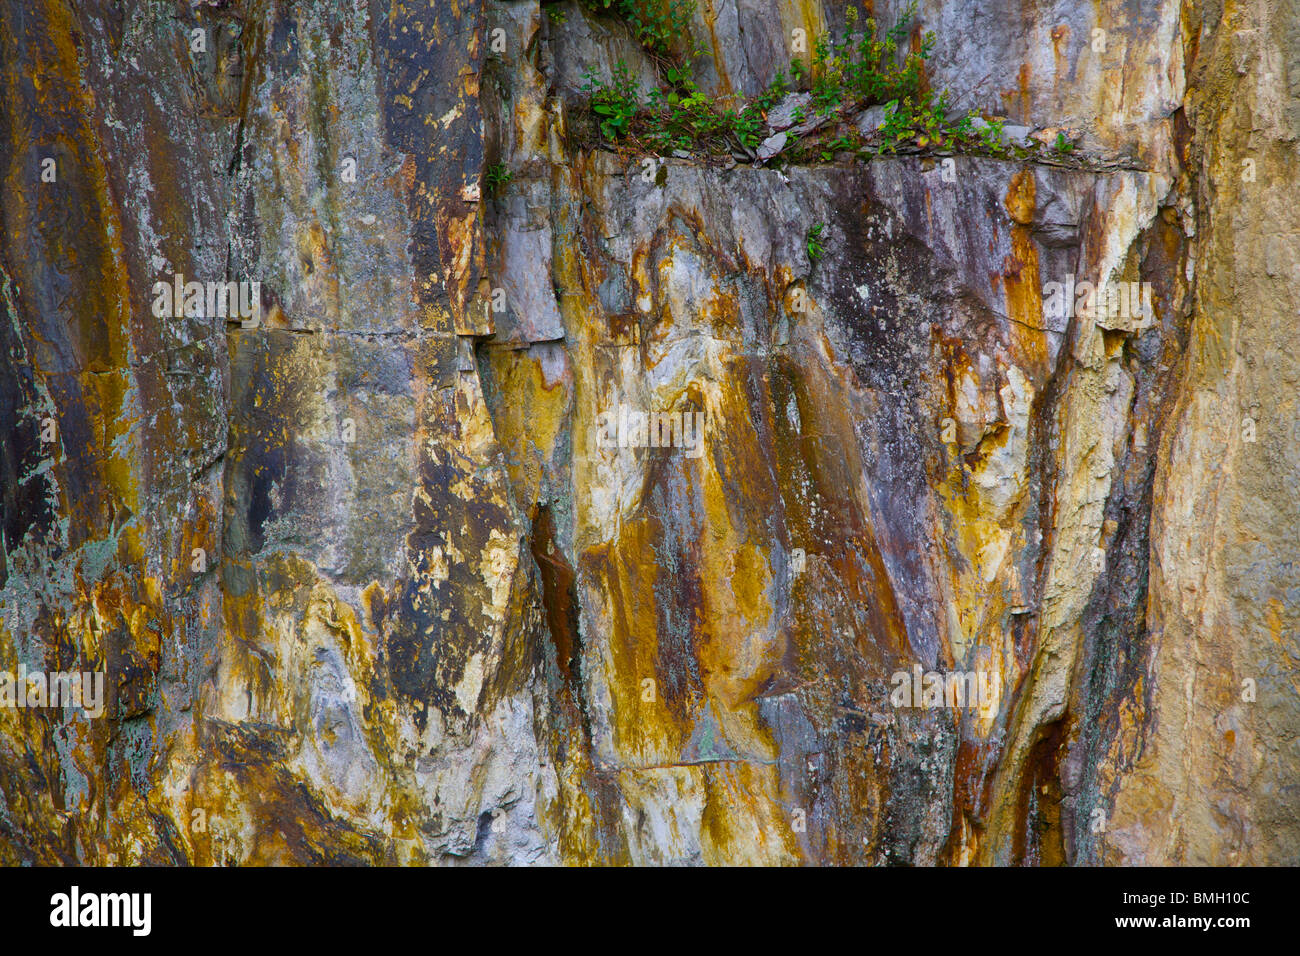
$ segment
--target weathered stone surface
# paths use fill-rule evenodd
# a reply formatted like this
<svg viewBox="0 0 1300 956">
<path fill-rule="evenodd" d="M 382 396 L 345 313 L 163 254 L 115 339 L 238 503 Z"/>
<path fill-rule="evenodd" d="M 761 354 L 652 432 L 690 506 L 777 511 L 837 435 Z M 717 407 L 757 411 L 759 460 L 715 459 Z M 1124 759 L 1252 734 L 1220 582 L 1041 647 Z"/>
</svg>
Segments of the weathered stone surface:
<svg viewBox="0 0 1300 956">
<path fill-rule="evenodd" d="M 1206 2 L 1186 9 L 1183 33 L 1195 43 L 1186 108 L 1195 162 L 1187 188 L 1197 211 L 1195 276 L 1186 364 L 1157 458 L 1151 520 L 1149 629 L 1143 706 L 1152 729 L 1140 747 L 1113 746 L 1098 770 L 1115 797 L 1111 836 L 1097 851 L 1106 862 L 1213 864 L 1294 864 L 1300 851 L 1297 835 L 1300 659 L 1295 551 L 1300 523 L 1294 504 L 1297 468 L 1297 368 L 1293 331 L 1300 299 L 1300 211 L 1288 192 L 1300 171 L 1296 77 L 1300 76 L 1300 19 L 1294 6 L 1256 3 L 1237 10 Z M 1257 685 L 1257 700 L 1243 701 L 1246 680 Z"/>
<path fill-rule="evenodd" d="M 1024 129 L 1074 130 L 1097 170 L 958 155 L 763 169 L 593 149 L 581 131 L 582 75 L 624 63 L 647 86 L 658 68 L 621 21 L 575 2 L 217 4 L 58 4 L 0 3 L 0 492 L 0 669 L 106 671 L 105 715 L 0 706 L 0 861 L 164 863 L 711 863 L 1119 864 L 1300 862 L 1295 476 L 1296 364 L 1288 347 L 1300 300 L 1300 223 L 1290 194 L 1300 133 L 1300 24 L 1292 7 L 1266 0 L 1225 11 L 1212 3 L 922 3 L 920 25 L 939 34 L 927 82 Z M 697 76 L 712 93 L 755 93 L 790 61 L 791 30 L 840 29 L 846 3 L 696 4 Z M 152 285 L 172 277 L 260 282 L 260 321 L 155 314 Z M 984 708 L 898 706 L 895 674 L 916 669 L 986 677 L 993 697 Z M 1143 313 L 1054 311 L 1045 289 L 1064 282 L 1145 284 Z M 629 410 L 679 415 L 676 447 L 620 446 Z M 766 117 L 784 147 L 800 96 Z M 882 24 L 907 4 L 875 3 Z"/>
</svg>

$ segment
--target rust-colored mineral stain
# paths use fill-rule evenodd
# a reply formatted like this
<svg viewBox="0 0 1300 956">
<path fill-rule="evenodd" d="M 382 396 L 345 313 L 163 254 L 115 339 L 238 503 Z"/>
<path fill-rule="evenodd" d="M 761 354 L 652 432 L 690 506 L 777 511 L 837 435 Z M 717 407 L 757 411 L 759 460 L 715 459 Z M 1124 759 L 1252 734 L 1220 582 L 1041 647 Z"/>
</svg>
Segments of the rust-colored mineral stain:
<svg viewBox="0 0 1300 956">
<path fill-rule="evenodd" d="M 734 92 L 729 75 L 725 57 L 723 53 L 723 46 L 720 42 L 715 29 L 716 15 L 713 9 L 712 0 L 705 0 L 708 6 L 708 10 L 702 18 L 709 32 L 710 48 L 715 69 L 718 75 L 719 93 L 725 96 L 730 95 Z M 689 49 L 689 39 L 684 46 Z"/>
<path fill-rule="evenodd" d="M 661 569 L 646 557 L 655 553 L 656 535 L 647 522 L 640 520 L 623 524 L 617 541 L 597 543 L 582 554 L 579 570 L 583 578 L 610 594 L 609 659 L 605 672 L 613 705 L 610 713 L 616 751 L 627 763 L 639 763 L 646 754 L 656 757 L 664 749 L 677 754 L 689 737 L 691 705 L 699 696 L 698 663 L 688 640 L 661 641 L 658 605 L 652 598 Z M 675 579 L 677 599 L 690 607 L 690 616 L 698 620 L 698 592 L 690 575 Z M 654 695 L 644 694 L 644 680 L 654 680 Z"/>
<path fill-rule="evenodd" d="M 1058 83 L 1065 78 L 1069 68 L 1066 46 L 1070 33 L 1068 24 L 1058 24 L 1051 31 L 1056 78 Z"/>
<path fill-rule="evenodd" d="M 957 752 L 954 775 L 954 805 L 964 811 L 973 820 L 982 819 L 990 804 L 994 774 L 1000 749 L 995 740 L 983 741 L 968 738 L 961 741 Z"/>
<path fill-rule="evenodd" d="M 1061 866 L 1066 863 L 1061 803 L 1064 795 L 1060 782 L 1059 761 L 1068 736 L 1069 713 L 1049 727 L 1044 736 L 1033 746 L 1021 776 L 1013 838 L 1013 862 L 1018 865 Z"/>
<path fill-rule="evenodd" d="M 1031 102 L 1030 81 L 1031 71 L 1028 63 L 1023 63 L 1018 74 L 1018 90 L 1020 98 L 1021 122 L 1030 122 L 1031 116 Z"/>
<path fill-rule="evenodd" d="M 1027 226 L 1032 223 L 1036 200 L 1036 183 L 1032 168 L 1026 167 L 1020 170 L 1012 177 L 1007 194 L 1004 198 L 1004 207 L 1014 223 Z"/>
<path fill-rule="evenodd" d="M 581 648 L 578 625 L 578 614 L 574 591 L 575 571 L 555 544 L 556 537 L 553 518 L 549 506 L 540 506 L 534 520 L 530 551 L 540 570 L 543 586 L 543 597 L 548 629 L 555 649 L 557 666 L 565 688 L 573 704 L 581 706 L 580 686 L 578 681 Z"/>
<path fill-rule="evenodd" d="M 1026 371 L 1036 388 L 1048 374 L 1048 353 L 1046 335 L 1042 328 L 1042 291 L 1037 250 L 1032 241 L 1030 227 L 1033 221 L 1036 201 L 1036 184 L 1033 169 L 1026 167 L 1013 175 L 1003 204 L 1011 220 L 1011 253 L 1004 259 L 1002 275 L 1005 286 L 1007 313 L 1012 322 L 1009 332 L 1017 364 Z"/>
</svg>

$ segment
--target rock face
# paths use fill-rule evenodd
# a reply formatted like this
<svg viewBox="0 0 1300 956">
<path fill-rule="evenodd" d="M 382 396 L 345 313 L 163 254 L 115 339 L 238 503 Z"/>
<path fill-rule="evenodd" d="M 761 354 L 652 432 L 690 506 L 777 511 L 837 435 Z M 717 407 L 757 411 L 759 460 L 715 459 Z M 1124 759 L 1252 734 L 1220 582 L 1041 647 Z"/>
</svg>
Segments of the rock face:
<svg viewBox="0 0 1300 956">
<path fill-rule="evenodd" d="M 0 0 L 0 673 L 103 672 L 103 711 L 0 705 L 0 863 L 1300 864 L 1300 535 L 1296 330 L 1300 291 L 1300 14 L 1287 2 L 925 0 L 916 16 L 939 36 L 927 81 L 1024 128 L 1076 128 L 1092 169 L 958 154 L 771 169 L 602 151 L 578 133 L 584 72 L 607 76 L 619 59 L 647 83 L 657 68 L 623 23 L 575 2 L 88 3 Z M 790 58 L 791 30 L 841 30 L 843 2 L 698 2 L 696 72 L 709 94 L 757 93 Z M 156 305 L 178 273 L 184 282 L 255 282 L 256 315 Z M 1075 309 L 1083 281 L 1133 294 Z M 889 23 L 906 4 L 881 0 L 871 13 Z"/>
</svg>

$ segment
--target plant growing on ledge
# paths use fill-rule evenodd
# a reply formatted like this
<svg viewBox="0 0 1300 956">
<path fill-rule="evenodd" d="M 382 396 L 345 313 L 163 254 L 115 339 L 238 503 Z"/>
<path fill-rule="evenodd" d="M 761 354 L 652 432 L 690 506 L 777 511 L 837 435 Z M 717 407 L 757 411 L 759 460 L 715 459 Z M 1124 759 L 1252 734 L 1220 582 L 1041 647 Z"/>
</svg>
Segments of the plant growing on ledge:
<svg viewBox="0 0 1300 956">
<path fill-rule="evenodd" d="M 825 223 L 817 223 L 809 228 L 806 235 L 806 251 L 811 262 L 815 262 L 823 257 L 825 250 L 823 241 L 825 237 Z"/>
<path fill-rule="evenodd" d="M 591 95 L 591 108 L 597 117 L 601 133 L 607 140 L 614 141 L 620 139 L 629 132 L 632 122 L 640 109 L 639 88 L 621 60 L 612 70 L 612 82 L 608 85 L 604 84 L 594 72 L 589 70 L 584 76 L 586 82 L 582 89 Z"/>
<path fill-rule="evenodd" d="M 821 159 L 825 162 L 832 162 L 837 152 L 850 152 L 858 150 L 861 145 L 861 138 L 856 129 L 848 133 L 839 135 L 825 143 L 820 155 Z"/>
<path fill-rule="evenodd" d="M 811 161 L 831 162 L 846 151 L 867 159 L 874 155 L 933 150 L 964 150 L 998 157 L 1027 159 L 1034 149 L 1010 145 L 1003 140 L 1003 119 L 982 120 L 974 110 L 950 121 L 949 92 L 924 89 L 922 69 L 934 46 L 934 33 L 926 33 L 900 64 L 900 42 L 907 37 L 915 2 L 883 37 L 869 18 L 859 34 L 851 31 L 858 22 L 856 8 L 848 8 L 844 34 L 836 40 L 816 39 L 810 68 L 797 58 L 791 62 L 789 77 L 779 71 L 766 91 L 746 102 L 741 100 L 716 101 L 698 88 L 689 63 L 659 63 L 663 84 L 643 96 L 626 65 L 618 63 L 608 84 L 589 71 L 585 87 L 602 138 L 613 145 L 625 140 L 658 153 L 693 153 L 788 166 Z M 795 90 L 808 91 L 792 104 L 786 123 L 769 126 L 768 114 Z M 859 110 L 884 103 L 884 110 L 874 130 L 860 124 L 873 113 Z M 1060 135 L 1053 148 L 1058 159 L 1069 156 L 1074 145 Z M 625 0 L 583 0 L 608 6 Z"/>
<path fill-rule="evenodd" d="M 1004 121 L 1000 119 L 993 119 L 981 132 L 979 145 L 995 155 L 1000 155 L 1007 150 L 1002 138 L 1004 126 Z"/>
<path fill-rule="evenodd" d="M 665 90 L 655 90 L 650 93 L 650 114 L 647 124 L 647 138 L 654 148 L 661 151 L 683 150 L 722 145 L 719 140 L 736 129 L 739 116 L 732 110 L 718 110 L 706 95 L 699 90 L 688 70 L 673 67 L 666 72 L 671 85 Z M 749 113 L 741 125 L 748 141 L 755 144 L 762 124 L 758 116 Z"/>
<path fill-rule="evenodd" d="M 886 105 L 884 122 L 880 130 L 882 139 L 880 151 L 885 153 L 892 152 L 902 143 L 914 140 L 919 147 L 943 146 L 948 138 L 961 138 L 964 131 L 969 132 L 971 120 L 969 116 L 953 125 L 947 122 L 948 100 L 946 90 L 936 98 L 931 92 L 892 101 Z"/>
<path fill-rule="evenodd" d="M 767 90 L 756 99 L 753 104 L 760 112 L 765 113 L 775 105 L 791 90 L 784 71 L 778 70 Z"/>
<path fill-rule="evenodd" d="M 919 91 L 923 62 L 931 56 L 936 36 L 931 32 L 924 34 L 918 50 L 908 53 L 900 67 L 897 61 L 900 41 L 906 37 L 917 7 L 914 0 L 883 38 L 878 38 L 876 21 L 866 19 L 862 32 L 856 36 L 852 31 L 859 19 L 856 7 L 847 8 L 845 31 L 837 40 L 819 36 L 814 43 L 810 87 L 818 115 L 826 115 L 848 104 L 869 105 L 913 95 Z M 802 78 L 803 66 L 792 64 L 791 70 Z"/>
</svg>

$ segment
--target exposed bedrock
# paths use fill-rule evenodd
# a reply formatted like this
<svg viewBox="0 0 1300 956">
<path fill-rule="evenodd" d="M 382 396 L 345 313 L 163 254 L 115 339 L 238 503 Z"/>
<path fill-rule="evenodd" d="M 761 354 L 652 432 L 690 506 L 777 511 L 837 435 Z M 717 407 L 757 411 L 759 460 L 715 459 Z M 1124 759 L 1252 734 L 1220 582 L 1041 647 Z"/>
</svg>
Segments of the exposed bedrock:
<svg viewBox="0 0 1300 956">
<path fill-rule="evenodd" d="M 601 148 L 585 128 L 583 74 L 624 64 L 648 86 L 660 67 L 620 20 L 576 3 L 0 2 L 0 672 L 105 672 L 104 713 L 0 705 L 0 863 L 1300 864 L 1300 693 L 1296 319 L 1300 308 L 1300 17 L 1291 3 L 925 1 L 916 18 L 938 37 L 926 82 L 1015 125 L 1072 128 L 1088 164 L 924 154 L 773 168 Z M 789 58 L 791 30 L 842 30 L 847 3 L 696 0 L 697 75 L 709 95 L 757 94 Z M 155 283 L 255 281 L 257 318 L 158 308 Z M 1072 293 L 1083 281 L 1132 294 L 1080 310 Z M 907 5 L 879 2 L 868 12 L 887 24 Z"/>
</svg>

